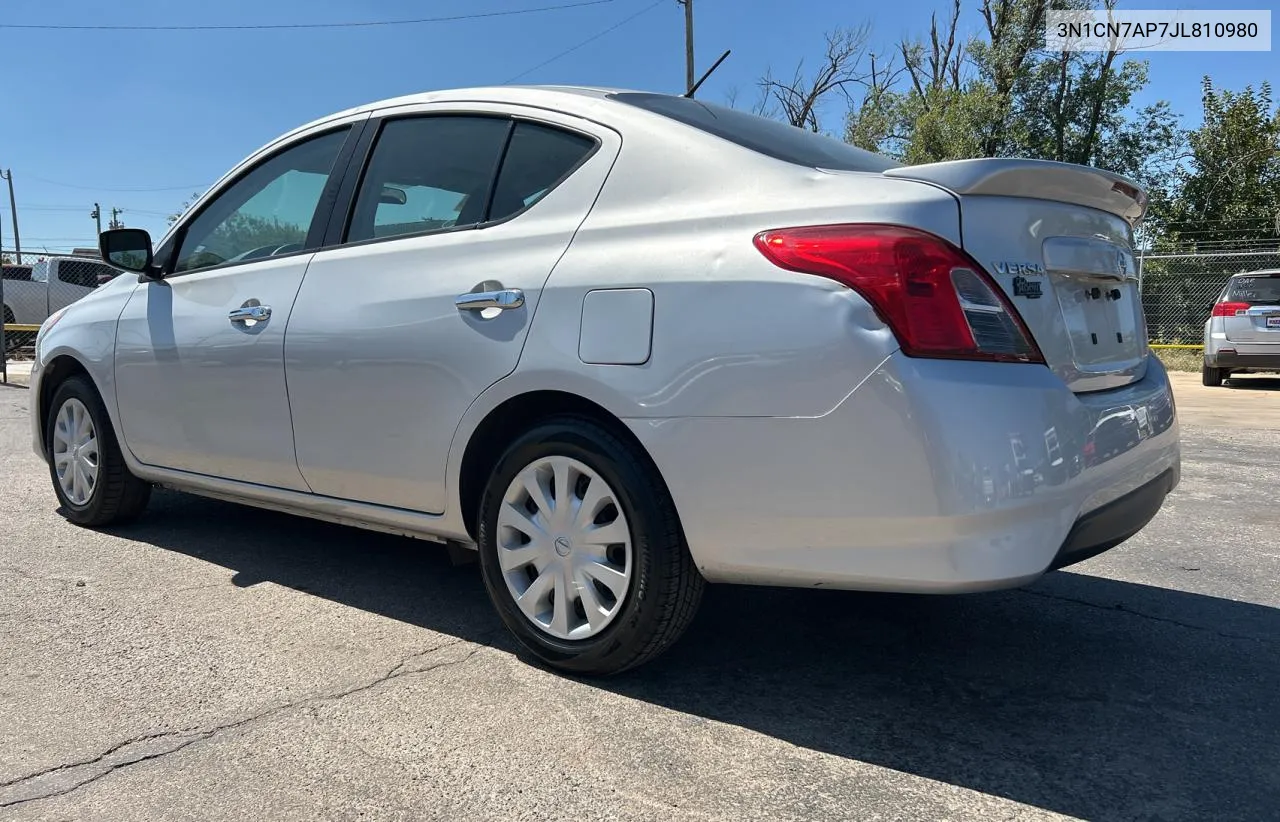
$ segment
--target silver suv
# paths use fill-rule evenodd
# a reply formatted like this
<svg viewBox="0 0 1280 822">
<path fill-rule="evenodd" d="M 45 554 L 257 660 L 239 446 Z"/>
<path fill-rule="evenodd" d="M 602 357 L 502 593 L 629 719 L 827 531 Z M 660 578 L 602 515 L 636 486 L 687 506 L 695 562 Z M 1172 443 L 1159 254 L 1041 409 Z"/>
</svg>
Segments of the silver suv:
<svg viewBox="0 0 1280 822">
<path fill-rule="evenodd" d="M 1235 372 L 1280 371 L 1280 269 L 1270 269 L 1235 274 L 1231 277 L 1216 301 L 1205 325 L 1202 381 L 1205 386 L 1219 386 Z"/>
</svg>

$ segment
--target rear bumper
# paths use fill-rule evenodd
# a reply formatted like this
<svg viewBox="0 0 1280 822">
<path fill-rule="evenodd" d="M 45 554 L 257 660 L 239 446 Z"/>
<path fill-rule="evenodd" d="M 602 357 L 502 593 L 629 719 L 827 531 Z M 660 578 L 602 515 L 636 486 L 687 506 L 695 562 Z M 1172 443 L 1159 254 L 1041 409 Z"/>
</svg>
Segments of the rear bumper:
<svg viewBox="0 0 1280 822">
<path fill-rule="evenodd" d="M 1143 380 L 1112 391 L 1075 395 L 1048 369 L 1030 365 L 926 361 L 894 354 L 835 409 L 818 418 L 697 418 L 626 421 L 656 461 L 673 495 L 694 560 L 708 581 L 717 582 L 933 593 L 953 593 L 1014 587 L 1119 544 L 1147 524 L 1180 477 L 1179 435 L 1171 389 L 1164 368 L 1152 357 Z"/>
<path fill-rule="evenodd" d="M 1118 499 L 1082 516 L 1076 521 L 1050 566 L 1050 570 L 1066 567 L 1098 555 L 1122 543 L 1135 535 L 1151 521 L 1161 508 L 1165 498 L 1180 481 L 1180 465 L 1175 465 L 1153 480 Z"/>
<path fill-rule="evenodd" d="M 1265 370 L 1280 370 L 1280 352 L 1270 353 L 1239 353 L 1219 352 L 1217 353 L 1207 353 L 1205 357 L 1206 364 L 1212 368 L 1237 369 L 1245 369 L 1249 368 Z"/>
</svg>

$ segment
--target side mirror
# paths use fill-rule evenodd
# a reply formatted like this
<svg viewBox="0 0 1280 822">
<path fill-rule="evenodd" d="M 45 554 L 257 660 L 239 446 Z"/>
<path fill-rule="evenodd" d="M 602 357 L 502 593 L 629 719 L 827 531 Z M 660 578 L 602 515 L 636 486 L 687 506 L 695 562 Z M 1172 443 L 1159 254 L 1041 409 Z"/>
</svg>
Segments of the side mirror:
<svg viewBox="0 0 1280 822">
<path fill-rule="evenodd" d="M 153 252 L 151 239 L 147 230 L 136 228 L 122 228 L 103 231 L 99 237 L 99 248 L 102 259 L 108 264 L 126 271 L 144 274 L 149 273 L 153 262 Z"/>
</svg>

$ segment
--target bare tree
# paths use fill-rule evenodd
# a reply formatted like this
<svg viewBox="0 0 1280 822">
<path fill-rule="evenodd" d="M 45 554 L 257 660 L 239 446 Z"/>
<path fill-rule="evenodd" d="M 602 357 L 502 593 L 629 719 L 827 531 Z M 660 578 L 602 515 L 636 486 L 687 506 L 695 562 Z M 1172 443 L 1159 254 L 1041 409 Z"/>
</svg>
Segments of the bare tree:
<svg viewBox="0 0 1280 822">
<path fill-rule="evenodd" d="M 853 29 L 838 29 L 826 35 L 826 50 L 819 69 L 810 76 L 805 76 L 803 60 L 798 64 L 790 80 L 778 80 L 769 71 L 758 82 L 761 93 L 761 102 L 756 106 L 757 112 L 780 117 L 795 126 L 817 132 L 821 131 L 820 108 L 826 97 L 834 93 L 843 96 L 848 104 L 853 102 L 851 87 L 866 83 L 867 77 L 862 68 L 870 26 L 864 23 Z"/>
<path fill-rule="evenodd" d="M 928 52 L 923 43 L 906 41 L 900 42 L 899 49 L 904 62 L 904 69 L 909 75 L 913 86 L 927 111 L 931 101 L 930 91 L 945 89 L 958 92 L 962 86 L 961 68 L 964 56 L 964 43 L 956 41 L 961 7 L 960 0 L 953 0 L 952 12 L 944 28 L 940 33 L 936 11 L 931 16 L 931 22 Z"/>
</svg>

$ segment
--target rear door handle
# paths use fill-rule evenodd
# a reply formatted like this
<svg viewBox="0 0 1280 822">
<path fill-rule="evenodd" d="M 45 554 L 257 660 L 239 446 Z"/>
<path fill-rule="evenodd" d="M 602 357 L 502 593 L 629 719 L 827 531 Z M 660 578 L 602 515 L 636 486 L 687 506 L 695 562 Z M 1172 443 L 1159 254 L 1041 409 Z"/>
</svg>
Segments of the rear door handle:
<svg viewBox="0 0 1280 822">
<path fill-rule="evenodd" d="M 471 292 L 457 296 L 455 300 L 455 306 L 460 310 L 480 310 L 490 308 L 505 310 L 517 308 L 524 304 L 524 296 L 522 291 L 518 289 L 501 289 L 503 290 Z"/>
<path fill-rule="evenodd" d="M 271 310 L 270 306 L 257 305 L 253 306 L 241 307 L 230 311 L 228 317 L 232 323 L 243 323 L 249 321 L 259 322 L 267 320 L 271 314 Z"/>
</svg>

